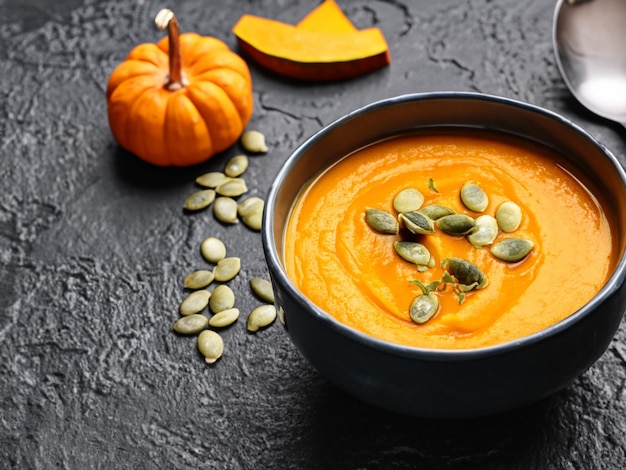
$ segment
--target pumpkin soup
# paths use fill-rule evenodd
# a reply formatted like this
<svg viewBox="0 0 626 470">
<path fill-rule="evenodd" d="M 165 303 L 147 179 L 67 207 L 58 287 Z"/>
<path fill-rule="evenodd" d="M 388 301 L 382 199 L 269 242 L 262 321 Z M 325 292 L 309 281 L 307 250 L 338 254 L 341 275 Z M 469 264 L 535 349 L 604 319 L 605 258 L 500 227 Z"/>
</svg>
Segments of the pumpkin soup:
<svg viewBox="0 0 626 470">
<path fill-rule="evenodd" d="M 511 341 L 539 331 L 567 317 L 590 300 L 606 282 L 616 262 L 611 226 L 599 201 L 563 159 L 540 146 L 508 136 L 476 132 L 434 133 L 396 137 L 356 151 L 323 172 L 303 189 L 291 213 L 285 235 L 285 270 L 305 297 L 344 324 L 381 340 L 410 346 L 443 349 L 463 349 L 483 347 Z"/>
</svg>

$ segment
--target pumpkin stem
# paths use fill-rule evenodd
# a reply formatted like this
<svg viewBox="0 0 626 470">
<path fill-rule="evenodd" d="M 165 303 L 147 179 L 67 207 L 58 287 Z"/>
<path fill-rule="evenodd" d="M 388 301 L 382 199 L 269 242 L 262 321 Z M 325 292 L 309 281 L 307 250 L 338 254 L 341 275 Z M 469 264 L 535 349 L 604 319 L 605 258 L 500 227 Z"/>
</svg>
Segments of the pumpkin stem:
<svg viewBox="0 0 626 470">
<path fill-rule="evenodd" d="M 155 21 L 156 26 L 163 31 L 166 27 L 168 31 L 169 47 L 169 75 L 168 80 L 165 86 L 169 91 L 177 90 L 184 87 L 184 78 L 182 72 L 182 65 L 180 41 L 179 27 L 178 22 L 173 12 L 168 9 L 162 9 L 157 14 Z"/>
</svg>

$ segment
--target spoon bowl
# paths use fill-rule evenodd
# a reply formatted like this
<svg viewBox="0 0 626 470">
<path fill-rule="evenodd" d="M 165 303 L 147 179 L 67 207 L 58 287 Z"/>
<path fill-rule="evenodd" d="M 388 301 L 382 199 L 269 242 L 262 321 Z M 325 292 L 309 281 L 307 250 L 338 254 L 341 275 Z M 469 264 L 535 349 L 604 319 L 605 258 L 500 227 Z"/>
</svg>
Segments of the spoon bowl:
<svg viewBox="0 0 626 470">
<path fill-rule="evenodd" d="M 558 66 L 565 81 L 570 90 L 579 102 L 596 114 L 619 123 L 626 127 L 626 0 L 558 0 L 554 16 L 553 36 L 554 48 Z"/>
</svg>

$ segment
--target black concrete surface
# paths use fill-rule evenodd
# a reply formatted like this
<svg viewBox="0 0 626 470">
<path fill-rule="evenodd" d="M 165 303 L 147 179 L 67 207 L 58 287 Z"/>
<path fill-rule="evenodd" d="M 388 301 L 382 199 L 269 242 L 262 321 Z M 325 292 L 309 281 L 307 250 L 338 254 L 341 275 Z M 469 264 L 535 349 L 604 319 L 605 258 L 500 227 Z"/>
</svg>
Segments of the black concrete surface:
<svg viewBox="0 0 626 470">
<path fill-rule="evenodd" d="M 196 351 L 194 339 L 176 336 L 170 329 L 183 295 L 182 280 L 190 270 L 206 266 L 198 252 L 200 241 L 211 234 L 225 240 L 230 255 L 242 257 L 243 271 L 232 283 L 243 317 L 259 303 L 248 290 L 249 278 L 267 275 L 259 235 L 241 225 L 222 225 L 208 212 L 184 214 L 182 202 L 195 189 L 194 178 L 205 171 L 221 170 L 230 157 L 242 151 L 237 145 L 200 166 L 182 169 L 151 168 L 117 146 L 108 128 L 105 89 L 109 74 L 134 45 L 159 39 L 152 20 L 160 7 L 173 7 L 183 30 L 219 37 L 237 50 L 231 28 L 244 12 L 296 23 L 317 3 L 300 0 L 224 1 L 188 0 L 167 5 L 153 0 L 20 0 L 0 0 L 0 468 L 33 469 L 152 469 L 187 468 L 220 469 L 626 469 L 626 329 L 623 325 L 603 358 L 565 390 L 527 409 L 470 421 L 431 421 L 396 415 L 363 404 L 337 390 L 299 355 L 279 323 L 255 335 L 247 334 L 244 320 L 223 332 L 226 353 L 215 366 L 207 366 Z M 255 112 L 249 127 L 263 131 L 271 148 L 266 156 L 253 157 L 246 178 L 252 195 L 264 196 L 279 167 L 298 144 L 326 124 L 368 102 L 409 92 L 453 90 L 476 91 L 520 99 L 562 113 L 594 135 L 626 163 L 626 133 L 623 127 L 590 114 L 572 98 L 558 72 L 550 40 L 554 1 L 476 0 L 341 0 L 337 1 L 358 27 L 379 26 L 389 42 L 393 62 L 388 68 L 351 81 L 327 84 L 297 83 L 271 75 L 250 63 L 254 82 Z"/>
</svg>

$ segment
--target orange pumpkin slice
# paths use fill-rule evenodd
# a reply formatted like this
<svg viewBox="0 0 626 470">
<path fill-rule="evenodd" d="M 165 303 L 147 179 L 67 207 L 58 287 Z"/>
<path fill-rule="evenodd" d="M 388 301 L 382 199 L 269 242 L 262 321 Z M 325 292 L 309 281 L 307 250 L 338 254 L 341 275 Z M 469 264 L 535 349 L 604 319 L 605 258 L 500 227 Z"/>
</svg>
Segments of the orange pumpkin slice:
<svg viewBox="0 0 626 470">
<path fill-rule="evenodd" d="M 314 9 L 295 26 L 299 29 L 311 31 L 324 32 L 347 33 L 352 33 L 357 31 L 357 29 L 338 6 L 334 0 L 325 0 L 319 6 Z"/>
<path fill-rule="evenodd" d="M 381 31 L 377 28 L 372 28 L 350 32 L 313 31 L 273 20 L 251 15 L 243 15 L 233 29 L 241 50 L 261 65 L 276 73 L 298 79 L 320 81 L 331 81 L 352 78 L 381 68 L 391 63 L 387 44 Z M 304 23 L 311 25 L 316 23 L 315 17 Z"/>
</svg>

